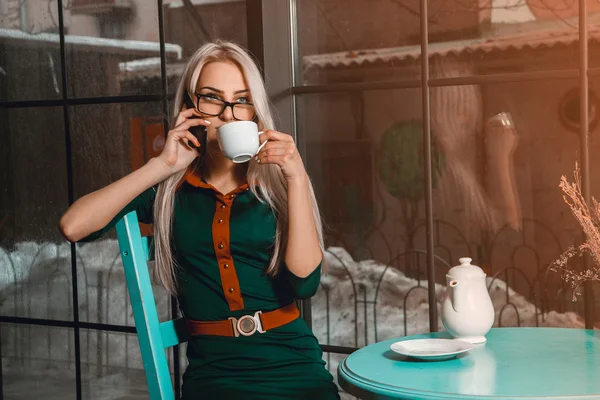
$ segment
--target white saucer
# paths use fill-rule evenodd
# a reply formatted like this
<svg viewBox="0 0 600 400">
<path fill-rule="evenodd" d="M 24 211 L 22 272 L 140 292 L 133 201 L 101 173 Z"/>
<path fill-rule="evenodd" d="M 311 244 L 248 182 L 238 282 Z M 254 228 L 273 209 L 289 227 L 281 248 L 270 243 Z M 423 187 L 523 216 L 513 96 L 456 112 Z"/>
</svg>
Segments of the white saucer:
<svg viewBox="0 0 600 400">
<path fill-rule="evenodd" d="M 466 352 L 474 348 L 473 344 L 461 340 L 453 339 L 415 339 L 399 341 L 394 343 L 389 347 L 392 351 L 405 356 L 423 360 L 434 361 L 451 359 L 462 353 Z"/>
</svg>

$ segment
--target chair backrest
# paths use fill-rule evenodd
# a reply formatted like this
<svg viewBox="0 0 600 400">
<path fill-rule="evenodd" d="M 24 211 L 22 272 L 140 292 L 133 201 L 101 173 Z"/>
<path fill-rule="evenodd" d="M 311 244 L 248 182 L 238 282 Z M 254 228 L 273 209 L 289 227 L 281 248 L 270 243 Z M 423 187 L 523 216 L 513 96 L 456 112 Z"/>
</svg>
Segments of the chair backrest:
<svg viewBox="0 0 600 400">
<path fill-rule="evenodd" d="M 170 400 L 175 398 L 165 349 L 188 340 L 183 318 L 161 323 L 158 318 L 158 314 L 147 263 L 152 254 L 148 238 L 141 235 L 136 212 L 134 211 L 124 216 L 116 225 L 117 235 L 136 328 L 150 396 L 151 400 Z"/>
</svg>

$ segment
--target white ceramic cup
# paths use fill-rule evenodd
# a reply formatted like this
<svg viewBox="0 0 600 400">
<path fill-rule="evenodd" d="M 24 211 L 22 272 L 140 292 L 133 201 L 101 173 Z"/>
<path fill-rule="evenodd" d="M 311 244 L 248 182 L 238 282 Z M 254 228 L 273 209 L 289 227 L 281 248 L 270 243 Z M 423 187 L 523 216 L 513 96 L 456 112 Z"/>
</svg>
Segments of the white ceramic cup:
<svg viewBox="0 0 600 400">
<path fill-rule="evenodd" d="M 267 142 L 260 145 L 259 135 L 263 133 L 258 131 L 258 127 L 256 123 L 252 121 L 236 121 L 225 124 L 217 129 L 217 137 L 220 148 L 224 155 L 235 163 L 242 163 L 247 162 L 258 153 Z"/>
</svg>

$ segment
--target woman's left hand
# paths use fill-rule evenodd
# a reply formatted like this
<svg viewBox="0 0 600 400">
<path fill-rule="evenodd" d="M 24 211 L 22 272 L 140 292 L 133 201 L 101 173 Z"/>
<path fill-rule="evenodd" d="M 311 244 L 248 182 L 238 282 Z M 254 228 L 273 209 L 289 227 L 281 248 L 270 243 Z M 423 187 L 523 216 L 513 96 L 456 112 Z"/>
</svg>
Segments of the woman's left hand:
<svg viewBox="0 0 600 400">
<path fill-rule="evenodd" d="M 279 165 L 285 178 L 288 182 L 291 180 L 302 179 L 306 177 L 306 172 L 301 158 L 295 143 L 291 135 L 286 134 L 273 130 L 268 130 L 259 136 L 259 139 L 261 144 L 268 140 L 269 142 L 263 146 L 263 147 L 255 157 L 258 163 L 262 165 L 267 164 L 275 164 Z"/>
</svg>

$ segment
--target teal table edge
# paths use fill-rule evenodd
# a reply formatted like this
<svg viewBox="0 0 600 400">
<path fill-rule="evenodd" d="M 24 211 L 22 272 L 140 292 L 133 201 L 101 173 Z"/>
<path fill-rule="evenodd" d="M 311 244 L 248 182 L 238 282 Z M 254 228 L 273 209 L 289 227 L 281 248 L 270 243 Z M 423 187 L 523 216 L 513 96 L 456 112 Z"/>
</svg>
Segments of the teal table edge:
<svg viewBox="0 0 600 400">
<path fill-rule="evenodd" d="M 361 399 L 375 399 L 379 400 L 398 399 L 431 400 L 447 398 L 450 399 L 473 399 L 472 396 L 456 398 L 456 394 L 431 393 L 421 392 L 409 389 L 395 387 L 393 390 L 385 385 L 360 377 L 349 370 L 346 364 L 346 358 L 338 365 L 338 383 L 346 392 Z"/>
<path fill-rule="evenodd" d="M 437 332 L 421 334 L 382 341 L 362 348 L 347 357 L 339 364 L 337 372 L 339 385 L 348 393 L 361 399 L 370 400 L 406 399 L 419 400 L 453 399 L 453 400 L 478 399 L 511 400 L 521 399 L 531 400 L 552 399 L 556 400 L 569 399 L 600 399 L 600 331 L 569 328 L 535 328 L 525 327 L 523 328 L 493 328 L 488 334 L 488 338 L 500 333 L 522 333 L 535 334 L 542 333 L 548 335 L 567 333 L 571 336 L 581 337 L 588 341 L 598 342 L 598 351 L 593 352 L 594 361 L 599 361 L 589 368 L 598 368 L 592 374 L 597 377 L 597 392 L 588 394 L 580 393 L 571 395 L 563 394 L 554 395 L 550 394 L 537 395 L 529 393 L 524 395 L 474 394 L 445 393 L 441 391 L 418 389 L 383 383 L 364 375 L 355 373 L 349 365 L 349 359 L 360 357 L 360 353 L 364 353 L 373 350 L 380 352 L 396 341 L 424 338 L 449 338 L 448 334 L 444 332 Z M 590 344 L 585 342 L 587 348 Z M 490 341 L 489 342 L 482 346 L 487 346 Z"/>
</svg>

